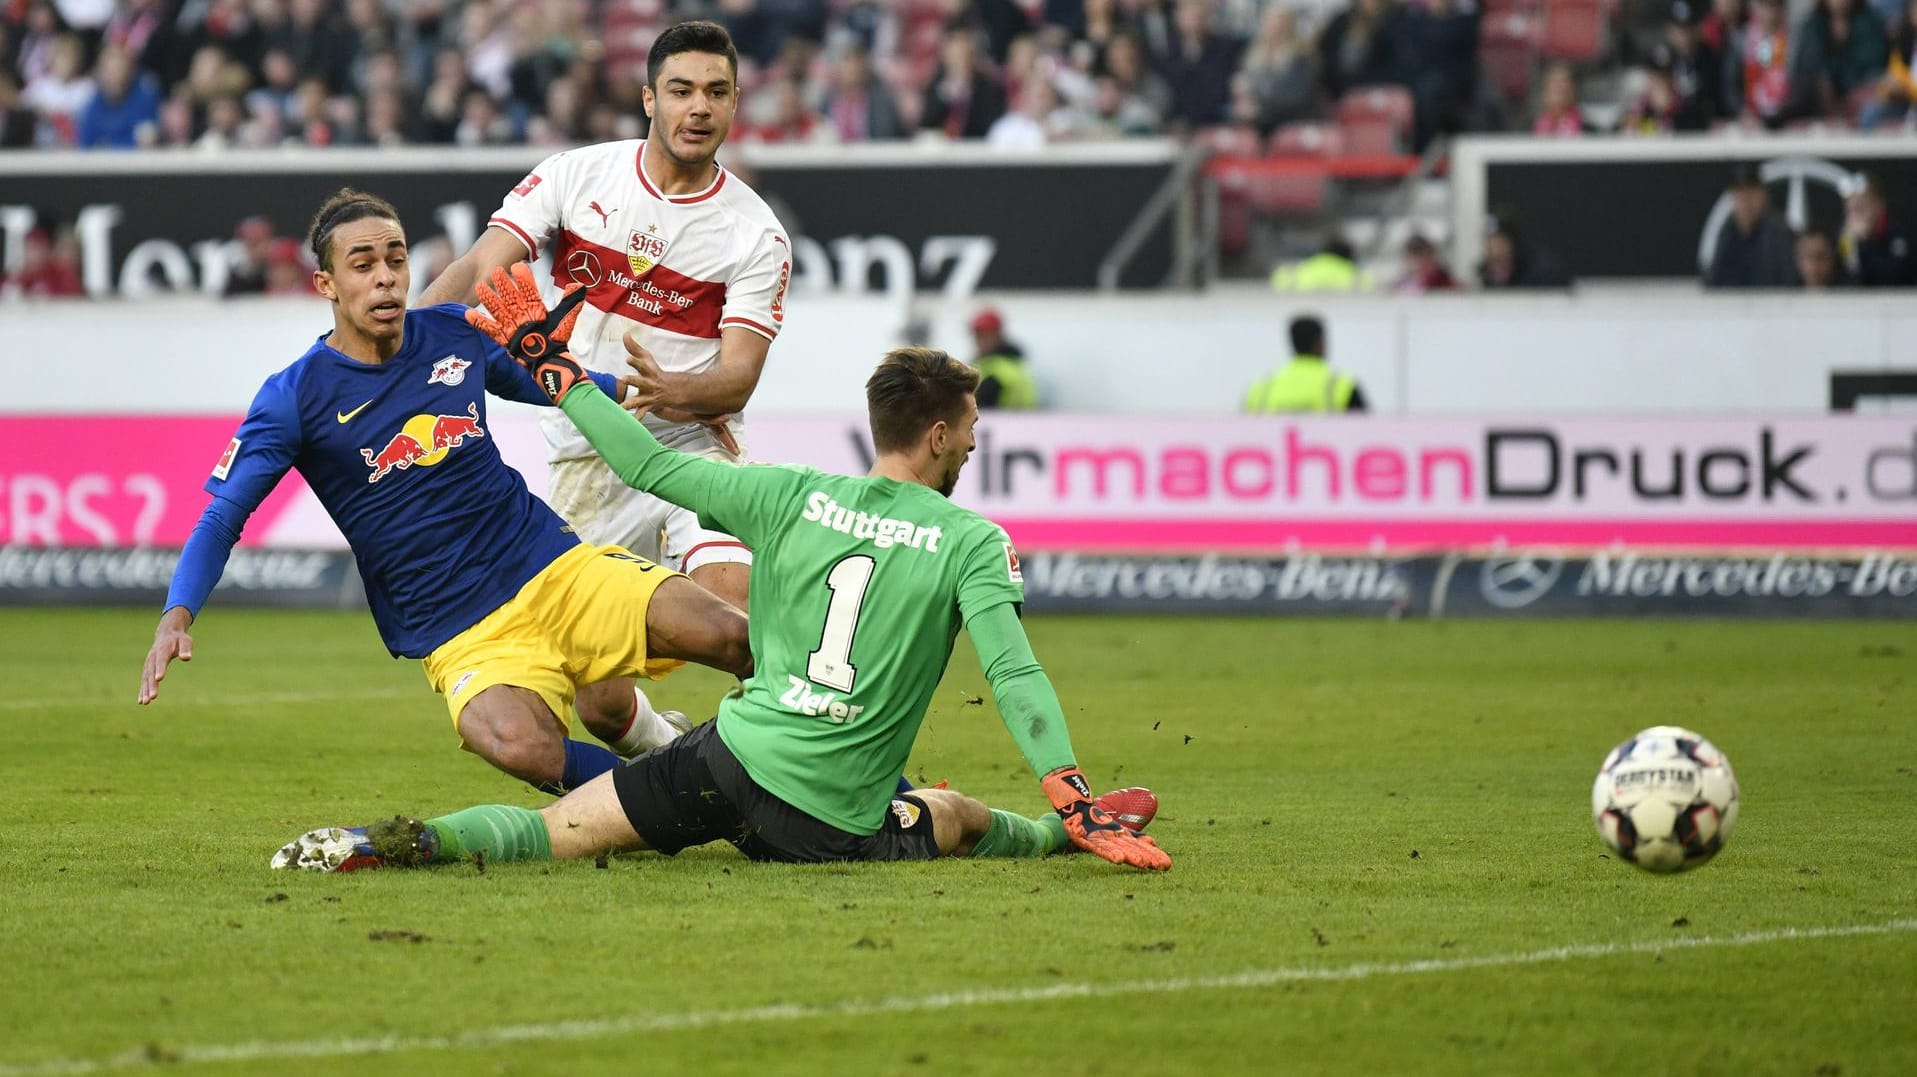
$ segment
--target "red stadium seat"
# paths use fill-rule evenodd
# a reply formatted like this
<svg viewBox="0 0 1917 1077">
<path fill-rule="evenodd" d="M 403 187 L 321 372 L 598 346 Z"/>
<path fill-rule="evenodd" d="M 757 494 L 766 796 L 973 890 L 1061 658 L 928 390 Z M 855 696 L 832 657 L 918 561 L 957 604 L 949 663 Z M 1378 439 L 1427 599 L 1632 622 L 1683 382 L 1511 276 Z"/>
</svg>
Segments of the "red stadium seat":
<svg viewBox="0 0 1917 1077">
<path fill-rule="evenodd" d="M 1336 157 L 1343 152 L 1343 131 L 1337 125 L 1318 123 L 1292 123 L 1279 128 L 1272 136 L 1268 145 L 1268 155 L 1273 157 L 1312 158 Z"/>
<path fill-rule="evenodd" d="M 1261 151 L 1260 139 L 1256 132 L 1249 127 L 1235 126 L 1219 126 L 1201 129 L 1194 134 L 1195 141 L 1210 150 L 1214 155 L 1224 157 L 1257 157 Z"/>
<path fill-rule="evenodd" d="M 1292 216 L 1315 216 L 1323 212 L 1328 200 L 1329 178 L 1324 172 L 1290 172 L 1268 173 L 1253 171 L 1247 178 L 1246 194 L 1252 211 L 1259 213 Z"/>
<path fill-rule="evenodd" d="M 1546 9 L 1539 41 L 1540 52 L 1547 58 L 1581 64 L 1594 62 L 1603 53 L 1606 18 L 1603 6 L 1598 0 L 1552 0 Z"/>
<path fill-rule="evenodd" d="M 1336 112 L 1338 123 L 1344 133 L 1344 152 L 1351 154 L 1399 153 L 1400 143 L 1408 141 L 1414 120 L 1414 103 L 1409 90 L 1399 86 L 1373 86 L 1350 91 L 1339 101 Z"/>
</svg>

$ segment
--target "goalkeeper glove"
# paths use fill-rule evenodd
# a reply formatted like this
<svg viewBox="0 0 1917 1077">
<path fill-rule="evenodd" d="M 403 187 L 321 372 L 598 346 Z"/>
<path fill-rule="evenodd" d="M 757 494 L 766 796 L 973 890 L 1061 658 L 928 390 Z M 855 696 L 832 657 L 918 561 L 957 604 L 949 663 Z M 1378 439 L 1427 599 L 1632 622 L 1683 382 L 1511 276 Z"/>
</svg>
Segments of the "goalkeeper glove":
<svg viewBox="0 0 1917 1077">
<path fill-rule="evenodd" d="M 1067 835 L 1074 844 L 1111 862 L 1151 870 L 1168 870 L 1171 865 L 1171 857 L 1157 846 L 1153 838 L 1133 833 L 1092 801 L 1091 787 L 1076 765 L 1059 768 L 1045 775 L 1041 782 L 1049 799 L 1063 821 Z"/>
<path fill-rule="evenodd" d="M 465 315 L 467 322 L 506 348 L 512 358 L 526 368 L 556 405 L 575 384 L 588 380 L 586 372 L 565 348 L 586 294 L 584 286 L 573 284 L 550 312 L 546 308 L 530 267 L 524 262 L 513 265 L 510 277 L 504 268 L 493 268 L 490 285 L 482 281 L 474 289 L 484 309 L 470 308 Z"/>
</svg>

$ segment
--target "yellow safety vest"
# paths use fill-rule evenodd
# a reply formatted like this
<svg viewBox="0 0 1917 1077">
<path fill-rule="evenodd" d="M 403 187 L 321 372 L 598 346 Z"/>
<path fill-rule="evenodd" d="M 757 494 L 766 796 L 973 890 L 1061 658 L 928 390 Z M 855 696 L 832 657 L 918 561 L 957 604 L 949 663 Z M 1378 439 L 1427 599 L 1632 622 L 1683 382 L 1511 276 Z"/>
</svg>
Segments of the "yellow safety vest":
<svg viewBox="0 0 1917 1077">
<path fill-rule="evenodd" d="M 1032 410 L 1038 407 L 1036 385 L 1024 362 L 1004 355 L 995 354 L 980 357 L 975 364 L 982 378 L 996 379 L 1001 390 L 995 407 L 1005 410 Z"/>
<path fill-rule="evenodd" d="M 1271 286 L 1275 291 L 1302 293 L 1367 291 L 1373 287 L 1372 277 L 1351 261 L 1335 254 L 1325 252 L 1310 257 L 1298 263 L 1281 265 L 1274 270 L 1270 280 Z"/>
<path fill-rule="evenodd" d="M 1299 355 L 1284 367 L 1254 384 L 1245 398 L 1244 410 L 1253 413 L 1311 413 L 1342 412 L 1348 409 L 1355 387 L 1352 377 L 1332 371 L 1322 357 Z"/>
</svg>

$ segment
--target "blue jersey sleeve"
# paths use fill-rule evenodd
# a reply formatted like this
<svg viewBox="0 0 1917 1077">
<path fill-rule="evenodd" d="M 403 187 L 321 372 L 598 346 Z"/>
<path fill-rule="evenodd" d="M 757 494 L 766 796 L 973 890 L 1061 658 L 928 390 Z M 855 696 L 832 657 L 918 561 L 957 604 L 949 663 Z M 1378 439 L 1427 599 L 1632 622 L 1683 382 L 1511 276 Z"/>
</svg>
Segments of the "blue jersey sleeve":
<svg viewBox="0 0 1917 1077">
<path fill-rule="evenodd" d="M 511 357 L 503 347 L 485 334 L 468 325 L 468 330 L 484 358 L 487 392 L 502 398 L 542 406 L 552 406 L 552 401 L 528 371 Z M 590 370 L 587 376 L 615 401 L 623 397 L 623 391 L 614 375 Z M 463 322 L 463 312 L 468 308 L 455 304 L 448 304 L 440 308 L 456 314 Z"/>
<path fill-rule="evenodd" d="M 248 413 L 204 486 L 213 496 L 188 539 L 175 570 L 163 610 L 183 605 L 195 618 L 219 580 L 232 547 L 236 544 L 247 519 L 286 474 L 301 444 L 301 432 L 291 370 L 270 378 L 257 394 Z"/>
</svg>

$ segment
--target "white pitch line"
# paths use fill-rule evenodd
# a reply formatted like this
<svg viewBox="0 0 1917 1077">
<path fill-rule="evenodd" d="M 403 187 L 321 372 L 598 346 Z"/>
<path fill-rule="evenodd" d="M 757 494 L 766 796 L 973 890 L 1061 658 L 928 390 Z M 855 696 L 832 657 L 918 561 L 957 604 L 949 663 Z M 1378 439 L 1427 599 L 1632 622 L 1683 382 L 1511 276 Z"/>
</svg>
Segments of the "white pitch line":
<svg viewBox="0 0 1917 1077">
<path fill-rule="evenodd" d="M 416 689 L 383 689 L 336 692 L 294 692 L 238 693 L 228 698 L 176 698 L 163 692 L 160 701 L 178 706 L 208 706 L 304 703 L 313 702 L 425 699 L 432 695 L 430 687 L 423 685 Z M 126 697 L 50 697 L 17 699 L 0 699 L 0 711 L 91 706 L 96 707 L 112 707 L 136 704 L 130 691 Z"/>
<path fill-rule="evenodd" d="M 25 1065 L 0 1065 L 0 1077 L 65 1077 L 176 1064 L 351 1057 L 415 1051 L 477 1049 L 519 1043 L 581 1040 L 640 1033 L 697 1030 L 721 1026 L 839 1017 L 861 1017 L 942 1011 L 970 1007 L 1145 994 L 1171 994 L 1202 990 L 1259 988 L 1298 982 L 1348 982 L 1374 978 L 1532 965 L 1580 959 L 1650 954 L 1673 950 L 1750 946 L 1778 942 L 1917 932 L 1917 920 L 1896 920 L 1880 924 L 1780 929 L 1717 937 L 1706 936 L 1650 942 L 1573 945 L 1529 952 L 1332 967 L 1295 966 L 1205 977 L 1136 980 L 1102 984 L 1080 982 L 1021 988 L 985 988 L 879 1000 L 849 1000 L 834 1004 L 790 1004 L 509 1026 L 448 1036 L 392 1036 L 298 1041 L 257 1041 L 232 1044 L 134 1050 L 98 1059 L 59 1059 Z"/>
</svg>

